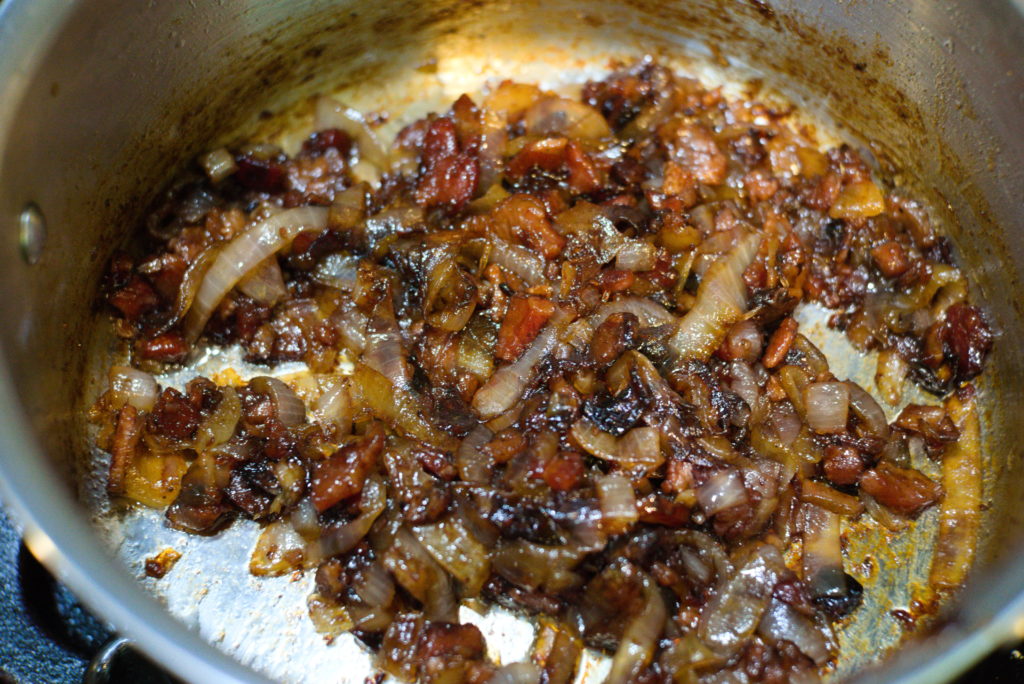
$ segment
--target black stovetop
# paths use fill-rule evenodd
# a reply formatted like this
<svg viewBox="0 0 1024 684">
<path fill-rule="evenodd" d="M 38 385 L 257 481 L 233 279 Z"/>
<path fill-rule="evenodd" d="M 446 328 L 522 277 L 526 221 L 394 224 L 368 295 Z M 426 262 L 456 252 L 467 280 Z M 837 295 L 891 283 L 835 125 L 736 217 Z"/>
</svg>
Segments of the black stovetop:
<svg viewBox="0 0 1024 684">
<path fill-rule="evenodd" d="M 34 559 L 21 542 L 19 534 L 0 509 L 0 684 L 81 684 L 85 679 L 90 662 L 116 637 L 109 627 L 83 607 L 69 590 L 58 582 Z M 996 652 L 954 684 L 982 683 L 1015 684 L 1024 682 L 1024 643 L 1019 648 Z M 110 684 L 175 684 L 176 680 L 130 649 L 125 649 L 114 658 L 106 681 Z"/>
</svg>

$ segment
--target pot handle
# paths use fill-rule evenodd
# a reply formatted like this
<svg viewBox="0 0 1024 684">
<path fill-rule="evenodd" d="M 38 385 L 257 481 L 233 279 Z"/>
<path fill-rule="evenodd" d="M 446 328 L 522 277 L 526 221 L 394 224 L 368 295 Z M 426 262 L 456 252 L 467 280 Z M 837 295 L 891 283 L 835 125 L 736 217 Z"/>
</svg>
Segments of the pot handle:
<svg viewBox="0 0 1024 684">
<path fill-rule="evenodd" d="M 130 641 L 123 637 L 115 637 L 106 643 L 96 654 L 87 666 L 83 679 L 83 684 L 107 684 L 110 680 L 110 675 L 118 655 L 130 646 Z"/>
<path fill-rule="evenodd" d="M 116 636 L 105 644 L 95 655 L 89 663 L 83 677 L 83 684 L 109 684 L 127 681 L 143 681 L 156 683 L 181 684 L 178 680 L 159 669 L 133 648 L 132 642 L 124 637 Z"/>
</svg>

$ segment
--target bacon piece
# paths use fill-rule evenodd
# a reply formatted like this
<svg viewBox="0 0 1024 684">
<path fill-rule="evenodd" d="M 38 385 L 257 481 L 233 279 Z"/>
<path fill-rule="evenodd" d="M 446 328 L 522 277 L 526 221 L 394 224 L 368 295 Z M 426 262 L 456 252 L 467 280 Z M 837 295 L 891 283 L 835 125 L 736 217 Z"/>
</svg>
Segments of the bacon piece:
<svg viewBox="0 0 1024 684">
<path fill-rule="evenodd" d="M 142 431 L 142 421 L 136 408 L 130 404 L 124 406 L 119 413 L 115 430 L 111 452 L 111 460 L 107 485 L 108 494 L 115 495 L 124 494 L 125 479 L 129 465 L 134 459 L 136 450 Z"/>
<path fill-rule="evenodd" d="M 538 296 L 517 296 L 511 299 L 510 304 L 499 331 L 495 355 L 499 359 L 512 362 L 519 357 L 527 346 L 531 343 L 554 312 L 554 305 L 551 301 Z"/>
<path fill-rule="evenodd" d="M 585 470 L 580 453 L 568 451 L 559 453 L 545 464 L 542 474 L 543 479 L 554 491 L 566 491 L 574 488 Z"/>
<path fill-rule="evenodd" d="M 432 123 L 424 136 L 421 173 L 415 194 L 417 203 L 427 208 L 445 207 L 452 212 L 460 211 L 475 193 L 479 171 L 479 162 L 476 156 L 460 151 L 455 125 L 449 118 L 439 118 Z"/>
<path fill-rule="evenodd" d="M 316 464 L 312 478 L 311 500 L 318 512 L 323 512 L 340 502 L 361 492 L 367 478 L 374 469 L 385 442 L 384 432 L 380 425 L 375 423 L 361 440 L 338 450 L 327 459 Z"/>
<path fill-rule="evenodd" d="M 894 240 L 889 240 L 874 247 L 871 251 L 872 256 L 881 271 L 886 277 L 893 278 L 900 276 L 910 268 L 910 262 L 902 246 Z"/>
<path fill-rule="evenodd" d="M 148 282 L 138 275 L 132 275 L 127 284 L 111 294 L 108 298 L 109 303 L 117 309 L 128 320 L 134 322 L 159 305 L 160 300 L 155 290 Z"/>
<path fill-rule="evenodd" d="M 635 273 L 631 271 L 612 269 L 604 269 L 595 280 L 597 286 L 602 292 L 613 293 L 623 291 L 628 289 L 633 285 L 636 280 Z"/>
<path fill-rule="evenodd" d="M 782 362 L 789 350 L 795 338 L 798 327 L 797 322 L 792 317 L 787 317 L 780 324 L 771 337 L 767 348 L 762 360 L 762 364 L 767 368 L 773 368 Z"/>
<path fill-rule="evenodd" d="M 685 505 L 678 503 L 656 493 L 652 493 L 640 501 L 638 508 L 640 522 L 660 525 L 673 528 L 681 527 L 689 521 L 690 509 Z"/>
<path fill-rule="evenodd" d="M 958 383 L 968 381 L 980 373 L 987 355 L 991 348 L 993 340 L 992 332 L 978 308 L 961 302 L 953 305 L 947 310 L 945 323 L 939 335 L 947 351 L 947 357 L 951 357 L 955 364 L 956 378 Z"/>
<path fill-rule="evenodd" d="M 860 488 L 876 499 L 883 505 L 897 513 L 913 517 L 942 498 L 943 491 L 941 486 L 916 470 L 900 468 L 887 462 L 882 462 L 876 468 L 866 471 L 860 479 Z"/>
<path fill-rule="evenodd" d="M 178 363 L 184 361 L 188 355 L 189 351 L 188 343 L 180 332 L 173 330 L 152 338 L 139 340 L 136 345 L 136 350 L 142 358 L 168 363 Z"/>
<path fill-rule="evenodd" d="M 193 439 L 200 423 L 201 416 L 198 408 L 177 390 L 173 388 L 166 388 L 160 395 L 148 419 L 149 430 L 153 433 L 173 440 L 186 441 Z"/>
<path fill-rule="evenodd" d="M 499 203 L 487 218 L 487 227 L 504 240 L 526 245 L 549 260 L 561 254 L 566 242 L 564 238 L 552 228 L 544 203 L 535 197 L 517 192 Z"/>
</svg>

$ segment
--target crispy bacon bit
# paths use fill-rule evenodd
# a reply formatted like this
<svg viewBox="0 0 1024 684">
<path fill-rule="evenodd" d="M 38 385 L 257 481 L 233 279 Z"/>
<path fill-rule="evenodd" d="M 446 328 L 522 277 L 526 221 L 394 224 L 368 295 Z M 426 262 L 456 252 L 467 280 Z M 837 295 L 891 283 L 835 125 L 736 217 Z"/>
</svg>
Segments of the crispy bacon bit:
<svg viewBox="0 0 1024 684">
<path fill-rule="evenodd" d="M 889 278 L 895 278 L 904 274 L 910 267 L 910 262 L 902 246 L 894 240 L 889 240 L 877 246 L 871 250 L 871 254 L 882 273 Z"/>
<path fill-rule="evenodd" d="M 385 443 L 385 434 L 380 424 L 375 424 L 364 437 L 354 444 L 341 448 L 325 460 L 317 463 L 312 476 L 311 487 L 311 499 L 318 512 L 323 512 L 337 504 L 361 492 L 368 476 L 374 470 Z"/>
<path fill-rule="evenodd" d="M 127 284 L 110 294 L 108 301 L 114 307 L 129 321 L 136 321 L 159 305 L 160 299 L 153 287 L 141 277 L 133 274 Z"/>
<path fill-rule="evenodd" d="M 675 528 L 681 527 L 689 522 L 690 516 L 690 508 L 653 492 L 638 503 L 639 518 L 641 522 Z"/>
<path fill-rule="evenodd" d="M 830 445 L 826 450 L 822 466 L 825 476 L 834 484 L 843 486 L 856 484 L 864 470 L 865 465 L 861 456 L 857 450 L 848 446 Z"/>
<path fill-rule="evenodd" d="M 701 183 L 718 184 L 724 181 L 728 166 L 728 158 L 719 148 L 711 132 L 701 125 L 681 123 L 667 128 L 662 133 L 676 160 Z"/>
<path fill-rule="evenodd" d="M 535 169 L 551 174 L 564 172 L 568 142 L 566 138 L 557 137 L 542 139 L 529 143 L 506 164 L 506 174 L 509 178 L 517 180 L 521 179 Z"/>
<path fill-rule="evenodd" d="M 621 312 L 610 315 L 596 330 L 590 344 L 591 353 L 599 367 L 604 367 L 615 361 L 625 351 L 634 345 L 635 337 L 639 327 L 639 322 L 635 314 L 627 312 Z"/>
<path fill-rule="evenodd" d="M 890 509 L 903 515 L 914 516 L 941 499 L 943 493 L 941 486 L 915 470 L 902 468 L 883 461 L 876 467 L 865 472 L 859 481 L 861 489 Z"/>
<path fill-rule="evenodd" d="M 597 287 L 603 292 L 611 293 L 620 292 L 629 289 L 636 280 L 635 272 L 615 269 L 607 269 L 602 271 L 596 280 Z"/>
<path fill-rule="evenodd" d="M 429 126 L 424 138 L 420 179 L 416 189 L 416 202 L 425 207 L 445 207 L 452 212 L 460 211 L 475 194 L 479 172 L 479 162 L 476 156 L 460 151 L 454 123 L 448 118 L 438 118 Z"/>
<path fill-rule="evenodd" d="M 986 357 L 992 346 L 993 334 L 978 308 L 964 303 L 957 303 L 950 307 L 946 313 L 946 320 L 941 332 L 940 336 L 947 350 L 948 355 L 955 364 L 957 384 L 971 380 L 981 371 Z"/>
<path fill-rule="evenodd" d="M 124 493 L 125 479 L 129 465 L 134 459 L 138 443 L 142 433 L 143 422 L 136 408 L 130 405 L 126 405 L 119 411 L 111 451 L 111 460 L 107 485 L 107 492 L 112 495 L 119 495 Z"/>
<path fill-rule="evenodd" d="M 177 363 L 185 360 L 189 353 L 189 345 L 180 332 L 174 330 L 155 337 L 139 340 L 136 347 L 141 358 L 168 363 Z"/>
<path fill-rule="evenodd" d="M 575 193 L 582 194 L 593 192 L 599 189 L 601 185 L 600 177 L 594 164 L 577 142 L 573 141 L 566 146 L 566 158 L 565 162 L 569 172 L 568 181 L 569 188 Z"/>
<path fill-rule="evenodd" d="M 584 465 L 581 455 L 576 452 L 561 452 L 545 464 L 542 476 L 544 481 L 555 491 L 568 491 L 575 487 L 584 472 Z"/>
<path fill-rule="evenodd" d="M 512 298 L 498 334 L 498 340 L 494 356 L 505 361 L 514 361 L 534 339 L 554 312 L 554 305 L 550 300 L 537 296 L 525 296 L 517 295 Z"/>
<path fill-rule="evenodd" d="M 152 558 L 147 558 L 145 562 L 145 573 L 148 577 L 159 579 L 165 576 L 173 567 L 181 557 L 181 553 L 174 549 L 170 548 L 165 548 Z"/>
<path fill-rule="evenodd" d="M 543 202 L 533 196 L 521 193 L 517 193 L 510 196 L 497 205 L 489 217 L 489 227 L 499 236 L 508 241 L 520 243 L 543 255 L 548 260 L 560 255 L 565 245 L 565 239 L 553 229 Z"/>
<path fill-rule="evenodd" d="M 237 170 L 234 177 L 242 186 L 251 190 L 272 194 L 283 193 L 286 189 L 286 176 L 284 168 L 280 163 L 270 160 L 259 159 L 251 156 L 244 155 L 236 158 Z"/>
<path fill-rule="evenodd" d="M 521 432 L 513 428 L 508 428 L 497 434 L 491 441 L 482 447 L 482 451 L 497 463 L 504 463 L 510 460 L 524 450 L 526 446 L 526 441 Z"/>
<path fill-rule="evenodd" d="M 187 441 L 193 439 L 199 426 L 201 416 L 198 409 L 177 390 L 173 388 L 166 388 L 159 396 L 155 406 L 147 421 L 149 430 L 155 434 L 177 441 Z"/>
<path fill-rule="evenodd" d="M 765 368 L 773 368 L 779 365 L 786 356 L 795 339 L 798 325 L 795 319 L 788 317 L 779 324 L 769 341 L 768 346 L 762 359 L 762 363 Z"/>
</svg>

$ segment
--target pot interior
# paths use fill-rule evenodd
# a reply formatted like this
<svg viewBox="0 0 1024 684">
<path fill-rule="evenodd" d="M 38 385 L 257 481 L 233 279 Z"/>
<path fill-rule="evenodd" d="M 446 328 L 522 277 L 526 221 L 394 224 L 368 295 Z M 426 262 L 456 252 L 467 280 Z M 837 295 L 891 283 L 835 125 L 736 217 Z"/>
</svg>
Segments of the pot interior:
<svg viewBox="0 0 1024 684">
<path fill-rule="evenodd" d="M 556 85 L 602 73 L 612 56 L 627 60 L 649 54 L 676 68 L 766 96 L 778 92 L 871 154 L 882 174 L 929 203 L 933 217 L 953 241 L 975 293 L 1001 334 L 980 385 L 986 468 L 985 532 L 979 541 L 976 579 L 1013 556 L 1024 530 L 1015 484 L 1024 473 L 1019 447 L 1022 379 L 1024 322 L 1016 295 L 1024 261 L 1023 220 L 1016 208 L 1024 187 L 1019 167 L 1024 155 L 1024 110 L 1013 94 L 1024 92 L 1021 73 L 995 77 L 990 61 L 1020 64 L 1020 19 L 1009 6 L 981 3 L 967 25 L 957 12 L 919 3 L 822 7 L 812 2 L 567 2 L 329 2 L 257 3 L 128 3 L 100 0 L 56 11 L 49 35 L 7 75 L 4 110 L 0 110 L 0 210 L 5 222 L 2 339 L 10 387 L 27 419 L 33 442 L 3 452 L 10 498 L 74 561 L 81 552 L 70 537 L 79 522 L 62 527 L 52 512 L 83 518 L 98 515 L 96 492 L 79 484 L 95 480 L 83 413 L 97 396 L 110 343 L 96 289 L 113 248 L 124 244 L 169 179 L 200 152 L 250 134 L 271 135 L 301 124 L 304 100 L 317 93 L 338 90 L 356 108 L 392 110 L 407 121 L 503 76 Z M 367 659 L 353 643 L 325 647 L 301 614 L 307 585 L 249 578 L 244 565 L 255 533 L 237 525 L 217 539 L 185 538 L 162 528 L 158 516 L 103 517 L 99 529 L 95 563 L 117 566 L 107 555 L 119 556 L 137 577 L 144 558 L 168 543 L 186 551 L 177 584 L 149 586 L 190 628 L 234 658 L 279 680 L 335 676 L 336 664 Z M 934 514 L 913 537 L 884 553 L 871 543 L 882 600 L 867 606 L 844 632 L 842 675 L 853 673 L 900 639 L 903 629 L 886 614 L 909 600 L 911 583 L 927 573 Z M 961 612 L 947 614 L 949 639 L 989 623 L 1011 597 L 1005 584 L 978 582 Z M 41 260 L 30 267 L 18 252 L 16 218 L 29 201 L 39 205 L 49 229 Z M 493 627 L 510 644 L 530 641 L 519 622 L 500 616 Z M 69 501 L 66 511 L 36 494 L 56 482 Z M 256 596 L 250 611 L 230 610 L 239 589 Z M 175 633 L 139 637 L 152 651 Z M 946 655 L 960 668 L 973 656 L 962 649 Z M 248 625 L 259 615 L 280 616 L 259 629 Z M 84 576 L 74 588 L 87 594 L 93 588 Z M 143 601 L 134 588 L 121 601 Z"/>
</svg>

